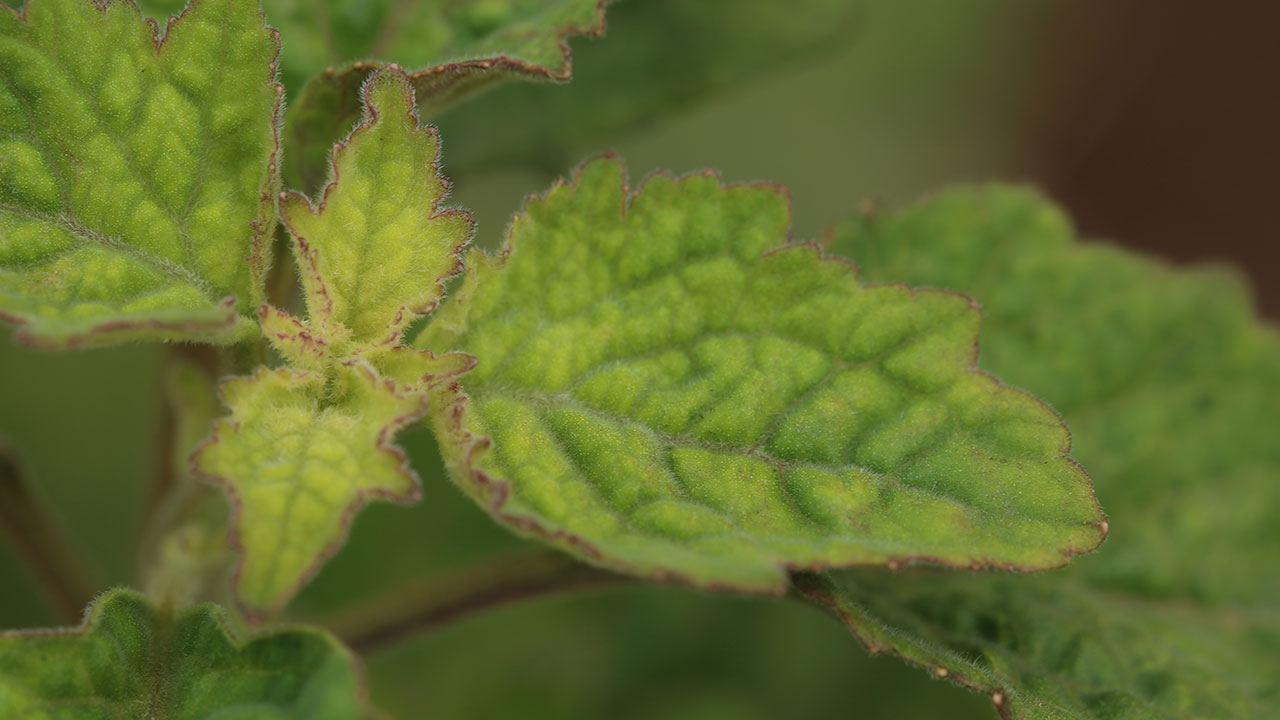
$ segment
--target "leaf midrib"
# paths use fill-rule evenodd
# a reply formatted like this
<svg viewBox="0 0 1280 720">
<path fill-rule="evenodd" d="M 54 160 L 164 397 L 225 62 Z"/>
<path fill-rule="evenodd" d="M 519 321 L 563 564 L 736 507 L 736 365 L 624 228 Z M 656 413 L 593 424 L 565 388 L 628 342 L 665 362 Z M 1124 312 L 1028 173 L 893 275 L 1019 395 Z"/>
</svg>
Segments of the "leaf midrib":
<svg viewBox="0 0 1280 720">
<path fill-rule="evenodd" d="M 799 469 L 814 469 L 831 473 L 839 473 L 852 470 L 866 473 L 879 479 L 890 478 L 896 483 L 896 490 L 900 492 L 918 493 L 938 500 L 955 504 L 985 515 L 989 515 L 992 509 L 970 503 L 960 498 L 936 493 L 925 487 L 900 483 L 898 476 L 913 461 L 909 460 L 890 473 L 882 473 L 854 464 L 830 464 L 814 461 L 795 461 L 776 458 L 756 448 L 748 448 L 663 433 L 652 427 L 628 417 L 616 415 L 587 404 L 569 395 L 560 393 L 546 393 L 510 386 L 499 386 L 480 392 L 471 392 L 472 399 L 483 402 L 486 397 L 502 397 L 524 401 L 533 405 L 566 407 L 620 425 L 643 432 L 668 445 L 755 458 L 782 472 Z M 1079 520 L 1056 517 L 1042 517 L 1020 512 L 1016 516 L 1041 521 L 1056 522 L 1068 527 L 1078 527 Z M 947 438 L 969 435 L 968 431 L 958 429 Z M 927 456 L 933 447 L 919 451 L 918 457 Z"/>
</svg>

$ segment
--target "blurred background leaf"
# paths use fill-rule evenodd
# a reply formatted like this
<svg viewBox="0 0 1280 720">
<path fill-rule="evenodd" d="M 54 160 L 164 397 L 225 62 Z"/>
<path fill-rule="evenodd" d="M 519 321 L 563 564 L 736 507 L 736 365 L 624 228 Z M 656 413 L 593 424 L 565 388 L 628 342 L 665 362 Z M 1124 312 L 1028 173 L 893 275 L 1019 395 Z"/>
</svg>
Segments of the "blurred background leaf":
<svg viewBox="0 0 1280 720">
<path fill-rule="evenodd" d="M 927 667 L 946 667 L 952 680 L 996 694 L 1012 717 L 1122 718 L 1134 713 L 1205 718 L 1261 717 L 1280 695 L 1280 576 L 1259 570 L 1280 560 L 1280 449 L 1273 430 L 1280 422 L 1280 335 L 1258 325 L 1236 274 L 1217 267 L 1182 272 L 1104 244 L 1075 242 L 1070 222 L 1035 193 L 1019 187 L 959 187 L 893 212 L 866 212 L 832 234 L 831 251 L 860 259 L 867 281 L 946 287 L 983 299 L 982 367 L 1019 387 L 1030 388 L 1062 414 L 1073 433 L 1072 456 L 1088 469 L 1109 517 L 1112 532 L 1097 553 L 1059 571 L 1022 578 L 919 570 L 894 576 L 869 569 L 830 573 L 851 629 Z"/>
<path fill-rule="evenodd" d="M 476 170 L 516 164 L 533 167 L 552 177 L 578 161 L 583 143 L 608 142 L 616 133 L 634 129 L 717 94 L 749 83 L 762 73 L 787 62 L 830 54 L 848 40 L 860 5 L 844 0 L 794 0 L 786 5 L 759 3 L 746 12 L 718 3 L 692 3 L 675 0 L 610 3 L 607 13 L 608 40 L 589 42 L 573 37 L 573 53 L 586 53 L 585 61 L 572 60 L 572 92 L 549 92 L 545 85 L 511 81 L 496 94 L 454 107 L 451 103 L 502 78 L 523 74 L 527 80 L 561 79 L 570 76 L 567 58 L 556 64 L 549 53 L 527 55 L 544 63 L 545 74 L 504 67 L 430 71 L 423 64 L 460 58 L 424 55 L 421 48 L 389 48 L 381 58 L 421 72 L 413 73 L 420 114 L 425 119 L 445 118 L 444 128 L 459 128 L 458 138 L 470 138 L 453 155 L 458 164 Z M 303 88 L 286 73 L 292 106 L 287 117 L 285 183 L 310 194 L 325 181 L 329 146 L 343 137 L 359 119 L 358 87 L 370 70 L 355 67 L 317 76 Z M 556 26 L 586 28 L 585 17 L 572 24 L 550 12 L 537 32 L 517 26 L 492 32 L 498 37 L 558 39 Z M 504 48 L 492 37 L 466 45 L 461 60 L 484 57 L 484 51 L 525 49 L 525 42 Z M 464 22 L 462 7 L 450 5 L 446 15 Z M 286 70 L 291 66 L 290 46 L 286 45 L 283 62 Z M 575 2 L 560 0 L 563 15 Z"/>
<path fill-rule="evenodd" d="M 714 166 L 730 181 L 772 180 L 792 190 L 797 238 L 814 237 L 870 196 L 896 204 L 952 183 L 999 178 L 1037 181 L 1066 202 L 1084 235 L 1102 235 L 1182 259 L 1239 258 L 1274 311 L 1280 285 L 1260 283 L 1280 248 L 1273 169 L 1280 166 L 1280 89 L 1270 75 L 1280 64 L 1280 6 L 1268 0 L 1237 0 L 1212 9 L 1186 0 L 1149 6 L 1100 0 L 851 1 L 851 22 L 830 35 L 824 27 L 784 63 L 759 65 L 706 97 L 694 92 L 674 111 L 621 130 L 566 132 L 554 121 L 527 134 L 512 119 L 535 126 L 575 107 L 606 117 L 628 92 L 623 76 L 647 73 L 651 66 L 617 67 L 632 52 L 665 58 L 650 74 L 654 83 L 683 87 L 683 74 L 707 52 L 679 22 L 647 7 L 681 10 L 686 3 L 625 0 L 610 8 L 606 38 L 572 43 L 577 80 L 562 86 L 500 86 L 440 117 L 446 174 L 455 182 L 452 203 L 476 211 L 481 244 L 494 245 L 525 193 L 538 192 L 590 154 L 612 149 L 627 157 L 634 179 L 659 166 L 679 172 Z M 654 586 L 543 600 L 477 617 L 369 659 L 374 702 L 402 717 L 619 717 L 752 718 L 843 715 L 856 706 L 861 717 L 993 717 L 989 702 L 885 658 L 870 658 L 832 621 L 798 604 L 714 597 Z M 21 453 L 37 488 L 106 583 L 130 583 L 146 483 L 155 461 L 162 348 L 150 345 L 57 356 L 14 346 L 6 329 L 0 339 L 0 431 Z M 296 615 L 313 617 L 361 596 L 497 554 L 519 544 L 443 480 L 432 440 L 419 429 L 405 441 L 424 480 L 424 501 L 412 508 L 374 505 L 357 519 L 350 544 L 299 598 Z M 26 572 L 0 545 L 0 628 L 52 622 Z M 700 12 L 720 11 L 726 24 L 767 21 L 770 4 L 704 0 Z"/>
</svg>

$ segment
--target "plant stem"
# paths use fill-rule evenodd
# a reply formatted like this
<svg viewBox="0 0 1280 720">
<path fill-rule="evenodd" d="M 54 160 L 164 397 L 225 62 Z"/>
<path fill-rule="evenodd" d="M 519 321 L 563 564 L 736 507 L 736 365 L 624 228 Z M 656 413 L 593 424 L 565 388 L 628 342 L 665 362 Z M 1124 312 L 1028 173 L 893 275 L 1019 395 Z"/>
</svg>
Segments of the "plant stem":
<svg viewBox="0 0 1280 720">
<path fill-rule="evenodd" d="M 368 654 L 413 634 L 425 632 L 484 610 L 535 597 L 563 592 L 608 586 L 628 582 L 630 578 L 586 565 L 554 550 L 536 549 L 497 559 L 450 577 L 403 588 L 390 595 L 370 600 L 329 620 L 326 625 L 358 653 Z"/>
<path fill-rule="evenodd" d="M 218 350 L 209 346 L 194 344 L 175 344 L 168 347 L 160 382 L 159 403 L 159 432 L 154 459 L 154 467 L 143 505 L 143 531 L 139 539 L 138 560 L 140 567 L 145 567 L 154 557 L 159 536 L 172 525 L 177 514 L 184 509 L 178 501 L 184 496 L 190 496 L 184 487 L 186 480 L 186 458 L 192 450 L 186 414 L 190 411 L 180 405 L 184 399 L 175 394 L 171 376 L 177 366 L 185 364 L 202 370 L 211 386 L 222 373 L 223 360 Z"/>
<path fill-rule="evenodd" d="M 267 302 L 278 308 L 287 309 L 292 305 L 299 287 L 299 274 L 291 251 L 292 243 L 282 223 L 277 226 L 273 248 L 273 262 L 266 281 Z"/>
<path fill-rule="evenodd" d="M 0 445 L 0 529 L 44 589 L 60 620 L 68 624 L 78 624 L 86 607 L 95 595 L 97 586 L 59 527 L 45 512 L 28 488 L 17 460 L 6 447 Z"/>
</svg>

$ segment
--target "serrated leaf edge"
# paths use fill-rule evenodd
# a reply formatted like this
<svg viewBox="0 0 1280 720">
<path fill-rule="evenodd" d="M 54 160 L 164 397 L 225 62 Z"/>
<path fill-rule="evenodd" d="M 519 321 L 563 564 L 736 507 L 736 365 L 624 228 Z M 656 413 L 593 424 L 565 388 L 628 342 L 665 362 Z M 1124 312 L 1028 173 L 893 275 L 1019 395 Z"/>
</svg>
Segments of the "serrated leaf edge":
<svg viewBox="0 0 1280 720">
<path fill-rule="evenodd" d="M 145 321 L 111 320 L 95 325 L 84 331 L 70 334 L 46 333 L 33 329 L 32 318 L 0 310 L 0 319 L 14 327 L 16 341 L 20 344 L 45 350 L 72 350 L 89 348 L 108 343 L 113 339 L 150 339 L 153 333 L 165 335 L 165 339 L 207 342 L 212 344 L 233 343 L 251 334 L 251 324 L 236 312 L 236 297 L 227 297 L 218 303 L 218 309 L 225 311 L 224 320 L 212 322 L 197 321 L 181 323 L 153 320 Z"/>
<path fill-rule="evenodd" d="M 369 702 L 366 672 L 358 656 L 329 633 L 321 628 L 298 623 L 282 623 L 260 631 L 250 633 L 244 638 L 239 638 L 227 622 L 227 610 L 213 602 L 207 602 L 181 609 L 179 614 L 187 614 L 209 608 L 219 629 L 232 647 L 238 652 L 243 652 L 257 642 L 270 639 L 277 636 L 300 632 L 319 637 L 352 668 L 356 680 L 357 704 L 365 715 L 372 717 L 376 715 Z M 141 593 L 129 587 L 114 587 L 101 592 L 86 606 L 80 625 L 43 628 L 11 630 L 0 630 L 0 638 L 84 637 L 93 629 L 102 605 L 112 597 L 127 596 L 138 599 L 150 607 L 156 607 Z"/>
<path fill-rule="evenodd" d="M 678 571 L 664 570 L 647 572 L 610 558 L 583 537 L 563 529 L 548 527 L 532 517 L 511 514 L 504 511 L 512 489 L 510 482 L 492 477 L 478 468 L 478 455 L 492 447 L 492 437 L 475 438 L 465 427 L 468 398 L 459 379 L 437 394 L 448 406 L 431 414 L 430 418 L 444 417 L 441 426 L 433 426 L 441 443 L 448 442 L 461 451 L 461 463 L 445 460 L 455 480 L 467 479 L 485 497 L 481 504 L 499 523 L 553 545 L 565 545 L 584 556 L 595 565 L 662 583 L 677 583 L 711 591 L 774 596 L 784 596 L 789 588 L 786 572 L 813 572 L 860 567 L 883 567 L 894 571 L 918 562 L 953 569 L 994 569 L 1027 574 L 1062 568 L 1076 556 L 1095 551 L 1105 540 L 1110 528 L 1087 472 L 1071 456 L 1071 434 L 1061 416 L 1049 405 L 1034 395 L 1006 384 L 976 367 L 980 342 L 975 338 L 966 373 L 989 377 L 997 389 L 1020 393 L 1032 399 L 1050 414 L 1064 430 L 1066 438 L 1057 459 L 1066 462 L 1087 489 L 1098 518 L 1099 540 L 1087 548 L 1066 547 L 1059 563 L 1041 567 L 1025 567 L 1010 563 L 990 562 L 959 564 L 924 555 L 898 556 L 879 561 L 838 564 L 777 564 L 777 582 L 767 588 L 739 586 L 728 583 L 700 581 Z M 587 165 L 603 160 L 619 164 L 625 197 L 622 212 L 624 218 L 651 179 L 659 177 L 672 180 L 677 186 L 686 179 L 711 177 L 717 180 L 721 191 L 743 188 L 770 189 L 785 198 L 789 218 L 791 210 L 790 194 L 784 187 L 771 183 L 725 183 L 719 173 L 709 169 L 676 176 L 662 169 L 648 173 L 634 191 L 628 186 L 626 166 L 617 154 L 610 152 L 591 158 L 579 165 L 568 180 L 560 177 L 545 193 L 527 195 L 524 208 L 511 219 L 505 244 L 495 258 L 478 249 L 472 249 L 468 270 L 474 273 L 480 263 L 499 273 L 510 254 L 512 237 L 518 224 L 528 220 L 527 209 L 532 203 L 543 203 L 552 192 L 565 187 L 576 187 Z M 783 244 L 764 255 L 797 248 L 808 248 L 819 256 L 819 261 L 840 263 L 858 279 L 859 267 L 850 259 L 826 254 L 819 242 L 793 242 L 789 226 Z M 965 299 L 981 319 L 981 305 L 962 293 L 936 288 L 915 288 L 904 283 L 861 284 L 861 288 L 900 287 L 914 296 L 921 293 L 941 293 Z M 464 288 L 460 288 L 448 302 L 468 302 Z"/>
<path fill-rule="evenodd" d="M 570 37 L 598 37 L 604 34 L 606 26 L 605 9 L 614 0 L 598 0 L 595 11 L 596 19 L 592 25 L 584 27 L 570 24 L 557 31 L 557 40 L 562 56 L 559 65 L 555 68 L 503 54 L 488 57 L 444 62 L 407 73 L 413 88 L 450 86 L 454 83 L 468 79 L 470 75 L 497 69 L 515 75 L 561 83 L 568 82 L 572 76 L 572 53 L 568 43 Z M 328 79 L 339 79 L 344 75 L 367 72 L 371 75 L 388 65 L 375 61 L 358 61 L 339 67 L 327 67 L 319 76 Z"/>
<path fill-rule="evenodd" d="M 135 334 L 145 337 L 150 333 L 174 333 L 182 340 L 235 343 L 249 334 L 237 310 L 238 298 L 231 296 L 218 301 L 218 307 L 229 309 L 227 321 L 220 323 L 172 323 L 160 321 L 108 321 L 72 335 L 48 335 L 32 330 L 32 320 L 0 310 L 0 319 L 17 327 L 16 340 L 22 344 L 48 350 L 80 349 L 98 344 L 98 338 Z M 251 294 L 263 296 L 249 298 L 254 306 L 266 300 L 263 287 L 272 259 L 271 252 L 277 215 L 275 200 L 282 178 L 279 160 L 282 147 L 282 118 L 284 111 L 284 86 L 279 80 L 278 66 L 281 49 L 280 32 L 268 24 L 260 3 L 256 12 L 274 42 L 275 50 L 268 68 L 269 84 L 276 96 L 272 119 L 273 147 L 269 156 L 269 173 L 259 194 L 259 218 L 249 223 L 251 238 L 249 253 L 245 260 L 250 264 Z M 190 0 L 179 14 L 168 18 L 162 35 L 158 21 L 144 16 L 136 0 L 82 0 L 103 14 L 113 5 L 130 8 L 140 21 L 150 26 L 156 57 L 160 56 L 171 29 L 198 4 L 209 0 Z M 0 8 L 11 13 L 23 23 L 28 23 L 27 12 L 32 0 L 27 0 L 20 10 L 0 4 Z M 214 338 L 207 335 L 210 331 L 216 331 Z"/>
<path fill-rule="evenodd" d="M 601 37 L 606 29 L 605 8 L 614 0 L 597 0 L 595 23 L 587 27 L 567 26 L 559 29 L 557 40 L 562 52 L 562 61 L 556 69 L 504 55 L 440 63 L 408 73 L 411 86 L 419 96 L 414 102 L 427 103 L 427 98 L 448 99 L 451 94 L 460 94 L 462 88 L 476 89 L 499 82 L 510 76 L 517 76 L 536 81 L 541 80 L 557 83 L 570 82 L 572 75 L 572 53 L 568 43 L 570 37 Z M 305 108 L 310 102 L 310 96 L 319 82 L 336 83 L 347 94 L 346 88 L 353 84 L 354 76 L 365 75 L 361 85 L 386 65 L 376 61 L 358 61 L 339 67 L 327 67 L 305 84 L 294 103 L 295 108 Z M 332 137 L 340 134 L 337 123 L 345 114 L 334 113 L 335 123 L 326 136 Z M 295 169 L 305 184 L 310 180 L 302 171 Z"/>
<path fill-rule="evenodd" d="M 454 260 L 453 266 L 436 280 L 438 291 L 436 298 L 415 306 L 402 304 L 393 318 L 387 322 L 387 335 L 371 344 L 377 346 L 395 345 L 400 339 L 404 329 L 414 318 L 431 314 L 445 296 L 448 280 L 461 274 L 464 268 L 464 252 L 474 239 L 475 218 L 465 210 L 441 205 L 450 193 L 451 183 L 441 172 L 442 141 L 436 126 L 422 124 L 417 109 L 416 91 L 410 76 L 394 63 L 370 73 L 361 86 L 360 95 L 365 117 L 346 136 L 332 147 L 329 154 L 329 180 L 320 191 L 316 205 L 304 194 L 295 190 L 279 192 L 279 203 L 302 202 L 310 215 L 318 217 L 326 208 L 330 193 L 336 189 L 341 179 L 338 168 L 338 157 L 361 133 L 371 130 L 378 122 L 380 115 L 370 99 L 371 83 L 384 72 L 406 79 L 408 88 L 407 109 L 414 126 L 412 134 L 425 133 L 434 140 L 435 154 L 428 171 L 439 180 L 442 187 L 440 195 L 432 204 L 427 222 L 446 216 L 467 217 L 471 231 L 450 253 Z M 310 274 L 317 291 L 326 300 L 327 312 L 322 325 L 327 326 L 333 311 L 333 305 L 318 263 L 319 251 L 291 226 L 281 211 L 281 220 L 296 243 L 297 257 L 307 262 L 303 272 Z"/>
<path fill-rule="evenodd" d="M 410 352 L 424 355 L 432 361 L 449 356 L 454 356 L 467 359 L 463 367 L 453 371 L 440 374 L 425 373 L 412 384 L 402 384 L 392 378 L 386 378 L 387 382 L 394 384 L 400 394 L 405 396 L 413 394 L 427 393 L 445 382 L 464 375 L 468 373 L 476 367 L 479 361 L 476 357 L 467 353 L 456 351 L 448 351 L 437 354 L 429 350 L 421 349 L 405 345 L 396 345 L 385 348 L 386 352 Z M 362 355 L 357 353 L 356 358 Z"/>
<path fill-rule="evenodd" d="M 232 576 L 232 586 L 238 590 L 233 593 L 237 607 L 250 623 L 260 623 L 284 607 L 346 543 L 354 517 L 372 501 L 383 501 L 401 505 L 410 505 L 421 500 L 421 480 L 412 467 L 404 450 L 392 442 L 397 432 L 425 415 L 428 408 L 428 396 L 422 393 L 403 392 L 393 380 L 381 377 L 365 361 L 354 359 L 340 363 L 364 373 L 372 384 L 382 383 L 386 389 L 398 398 L 418 396 L 419 402 L 415 410 L 395 418 L 380 429 L 375 445 L 378 450 L 391 456 L 396 462 L 399 473 L 407 482 L 407 491 L 400 493 L 379 488 L 357 490 L 354 498 L 343 511 L 337 536 L 320 551 L 292 587 L 270 606 L 257 610 L 247 607 L 240 598 L 238 587 L 245 560 L 244 547 L 240 540 L 239 525 L 242 502 L 234 484 L 229 478 L 203 471 L 196 460 L 204 450 L 220 441 L 220 433 L 223 429 L 237 426 L 230 415 L 221 417 L 214 424 L 210 436 L 193 451 L 187 465 L 193 474 L 218 487 L 226 495 L 230 508 L 228 526 L 228 546 L 237 556 Z M 312 376 L 316 373 L 288 368 L 273 369 L 259 366 L 252 375 L 223 378 L 219 386 L 219 395 L 224 407 L 228 407 L 222 389 L 228 382 L 248 380 L 257 383 L 265 375 L 277 372 L 287 372 L 299 377 Z"/>
</svg>

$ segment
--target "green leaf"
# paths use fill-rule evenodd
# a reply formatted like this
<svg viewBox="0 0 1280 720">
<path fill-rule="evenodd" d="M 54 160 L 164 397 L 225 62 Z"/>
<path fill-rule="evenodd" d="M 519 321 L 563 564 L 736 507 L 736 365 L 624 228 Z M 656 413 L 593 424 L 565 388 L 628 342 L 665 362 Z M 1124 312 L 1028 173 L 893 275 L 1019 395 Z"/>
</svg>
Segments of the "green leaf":
<svg viewBox="0 0 1280 720">
<path fill-rule="evenodd" d="M 235 515 L 234 543 L 242 550 L 236 577 L 237 600 L 252 617 L 276 613 L 344 541 L 349 521 L 368 498 L 410 502 L 418 499 L 418 480 L 391 441 L 398 430 L 424 412 L 427 391 L 437 383 L 469 370 L 475 360 L 459 353 L 434 354 L 405 347 L 400 342 L 403 329 L 417 316 L 431 311 L 443 295 L 445 280 L 461 270 L 459 255 L 470 239 L 473 222 L 466 212 L 438 209 L 448 184 L 438 173 L 438 138 L 432 128 L 419 128 L 409 79 L 393 65 L 375 75 L 365 87 L 366 121 L 333 151 L 332 179 L 314 208 L 300 194 L 282 194 L 280 212 L 293 237 L 309 318 L 304 322 L 268 305 L 258 309 L 264 334 L 289 366 L 226 382 L 222 391 L 232 416 L 216 424 L 212 440 L 193 458 L 198 470 L 222 484 L 231 497 Z"/>
<path fill-rule="evenodd" d="M 155 25 L 143 20 L 133 3 L 112 3 L 101 8 L 86 0 L 30 0 L 21 15 L 0 8 L 0 260 L 0 316 L 22 325 L 29 340 L 52 345 L 93 345 L 135 338 L 228 341 L 253 328 L 240 317 L 259 303 L 275 220 L 277 122 L 282 90 L 274 81 L 278 41 L 252 3 L 198 0 L 159 37 Z"/>
<path fill-rule="evenodd" d="M 649 0 L 608 5 L 610 36 L 598 42 L 575 42 L 571 85 L 549 89 L 542 83 L 509 84 L 496 92 L 480 94 L 474 91 L 510 77 L 525 77 L 501 62 L 486 69 L 487 59 L 476 61 L 465 52 L 439 56 L 422 66 L 401 55 L 386 53 L 386 58 L 408 67 L 427 67 L 414 75 L 422 116 L 439 122 L 451 144 L 452 166 L 473 172 L 496 164 L 529 163 L 557 175 L 583 155 L 615 142 L 620 131 L 644 126 L 664 115 L 742 86 L 780 65 L 838 47 L 854 30 L 853 18 L 864 8 L 847 0 L 794 0 L 788 3 L 753 3 L 747 12 L 735 0 Z M 286 130 L 286 182 L 310 191 L 324 183 L 326 152 L 358 119 L 357 94 L 368 68 L 350 68 L 314 78 L 291 105 Z M 563 82 L 571 78 L 567 54 L 556 56 L 549 41 L 555 34 L 530 35 L 547 49 L 535 62 L 550 72 L 531 76 Z M 589 28 L 586 2 L 578 2 L 579 30 L 559 36 L 599 36 L 605 27 L 598 19 Z M 521 59 L 532 60 L 524 45 L 490 43 L 504 52 L 518 46 Z M 550 12 L 561 12 L 569 2 L 543 2 Z M 507 35 L 502 31 L 494 31 L 491 40 Z M 466 95 L 468 103 L 453 102 Z M 461 63 L 438 63 L 461 58 Z"/>
<path fill-rule="evenodd" d="M 314 209 L 303 196 L 292 192 L 282 196 L 280 213 L 295 242 L 295 251 L 302 274 L 311 327 L 316 335 L 330 345 L 349 341 L 357 345 L 385 345 L 398 343 L 403 329 L 417 316 L 429 313 L 444 295 L 444 280 L 461 272 L 460 254 L 471 237 L 473 223 L 469 213 L 438 208 L 449 187 L 438 171 L 439 139 L 434 128 L 419 128 L 409 78 L 394 65 L 374 75 L 362 90 L 366 117 L 346 141 L 334 148 L 330 179 Z"/>
<path fill-rule="evenodd" d="M 367 501 L 377 498 L 405 504 L 419 499 L 419 483 L 400 450 L 390 444 L 395 432 L 425 412 L 426 397 L 420 392 L 402 393 L 364 361 L 351 361 L 328 375 L 289 369 L 260 369 L 252 376 L 225 380 L 221 393 L 232 415 L 215 423 L 212 437 L 192 458 L 197 471 L 223 486 L 232 500 L 234 517 L 233 543 L 241 551 L 235 579 L 237 600 L 250 617 L 260 618 L 278 611 L 344 542 L 350 520 Z"/>
<path fill-rule="evenodd" d="M 788 568 L 932 562 L 953 566 L 1034 569 L 1058 566 L 1098 545 L 1105 531 L 1088 479 L 1066 456 L 1069 435 L 1057 417 L 1037 400 L 972 370 L 979 315 L 968 299 L 950 292 L 914 291 L 904 286 L 862 288 L 849 264 L 823 257 L 813 245 L 787 245 L 788 208 L 785 195 L 773 187 L 723 187 L 715 176 L 653 177 L 628 198 L 620 162 L 606 158 L 585 165 L 571 184 L 559 184 L 514 220 L 510 244 L 496 263 L 474 250 L 465 288 L 436 315 L 416 345 L 471 353 L 480 364 L 436 399 L 431 419 L 454 478 L 504 524 L 547 540 L 598 565 L 655 578 L 677 578 L 699 586 L 782 593 Z"/>
<path fill-rule="evenodd" d="M 326 632 L 298 628 L 261 634 L 241 645 L 229 636 L 217 606 L 203 605 L 177 614 L 152 606 L 137 592 L 115 590 L 101 597 L 89 608 L 84 625 L 74 630 L 0 633 L 0 706 L 6 717 L 33 720 L 57 719 L 134 720 L 141 718 L 171 718 L 189 720 L 224 718 L 346 720 L 365 716 L 363 693 L 351 654 Z"/>
<path fill-rule="evenodd" d="M 508 0 L 501 2 L 448 3 L 437 0 L 405 4 L 392 0 L 339 2 L 329 8 L 329 26 L 344 29 L 331 38 L 310 3 L 282 1 L 267 4 L 270 16 L 289 38 L 299 38 L 284 54 L 284 75 L 289 88 L 303 88 L 289 110 L 286 142 L 289 148 L 288 182 L 306 189 L 317 187 L 323 178 L 326 148 L 344 136 L 358 119 L 360 88 L 382 65 L 378 62 L 364 62 L 373 57 L 420 69 L 410 75 L 423 117 L 429 117 L 452 101 L 510 77 L 565 82 L 570 76 L 570 53 L 566 40 L 571 36 L 592 36 L 604 33 L 604 0 Z"/>
<path fill-rule="evenodd" d="M 1075 430 L 1075 454 L 1091 468 L 1116 530 L 1101 553 L 1064 571 L 1031 578 L 849 572 L 802 580 L 804 592 L 834 609 L 866 645 L 896 654 L 993 697 L 1005 718 L 1261 717 L 1274 715 L 1280 701 L 1280 578 L 1270 570 L 1280 550 L 1280 446 L 1274 439 L 1280 420 L 1280 337 L 1257 322 L 1235 276 L 1215 270 L 1177 271 L 1105 245 L 1075 245 L 1069 224 L 1054 208 L 1029 191 L 996 187 L 957 190 L 897 213 L 874 213 L 846 224 L 835 233 L 831 248 L 861 261 L 873 280 L 895 278 L 970 292 L 984 301 L 983 365 L 1013 382 L 1044 389 Z"/>
<path fill-rule="evenodd" d="M 441 81 L 451 82 L 475 76 L 525 75 L 538 79 L 567 80 L 569 69 L 569 50 L 565 40 L 572 35 L 601 35 L 606 0 L 486 0 L 459 3 L 446 0 L 323 0 L 263 0 L 262 5 L 271 23 L 288 40 L 281 62 L 282 77 L 292 93 L 322 70 L 363 60 L 383 60 L 414 68 L 431 68 L 421 87 L 438 87 Z M 171 0 L 145 0 L 141 3 L 151 16 L 163 19 L 181 6 Z M 354 71 L 367 78 L 371 66 L 364 65 Z"/>
<path fill-rule="evenodd" d="M 862 32 L 858 18 L 866 25 L 883 21 L 883 10 L 864 0 L 795 0 L 744 4 L 738 0 L 645 0 L 614 3 L 608 7 L 608 36 L 598 41 L 575 43 L 572 82 L 563 87 L 548 88 L 534 83 L 511 84 L 450 107 L 437 119 L 444 135 L 450 139 L 451 165 L 472 172 L 523 163 L 557 176 L 584 154 L 615 145 L 628 133 L 645 133 L 662 118 L 768 81 L 769 73 L 860 44 L 877 45 L 877 32 Z M 850 94 L 861 87 L 856 82 L 840 85 L 839 94 Z M 897 77 L 883 81 L 897 87 L 901 81 Z M 293 156 L 288 171 L 295 169 Z"/>
</svg>

